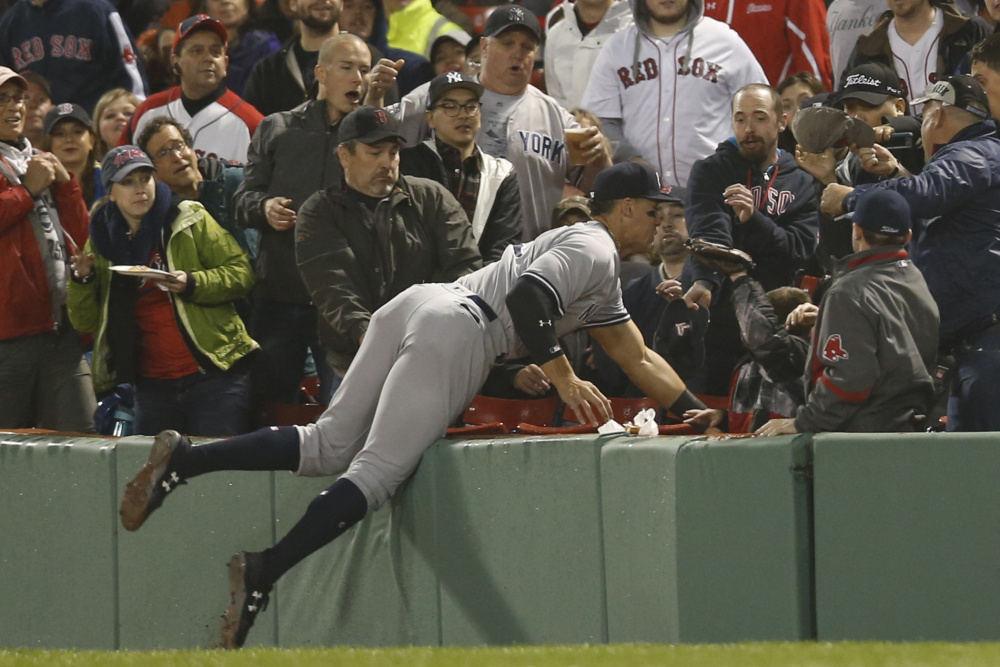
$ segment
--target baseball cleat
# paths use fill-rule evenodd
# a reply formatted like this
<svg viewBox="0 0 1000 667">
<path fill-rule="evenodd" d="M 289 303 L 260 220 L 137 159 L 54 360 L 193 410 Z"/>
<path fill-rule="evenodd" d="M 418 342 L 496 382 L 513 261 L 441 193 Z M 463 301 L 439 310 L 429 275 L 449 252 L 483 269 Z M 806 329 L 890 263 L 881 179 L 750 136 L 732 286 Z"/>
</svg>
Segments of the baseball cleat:
<svg viewBox="0 0 1000 667">
<path fill-rule="evenodd" d="M 149 515 L 161 506 L 165 497 L 180 484 L 187 484 L 178 473 L 179 462 L 192 446 L 189 440 L 173 430 L 165 430 L 156 436 L 147 461 L 126 487 L 119 511 L 123 527 L 130 531 L 135 531 L 142 525 Z"/>
<path fill-rule="evenodd" d="M 232 557 L 228 564 L 229 571 L 230 601 L 223 615 L 221 644 L 223 649 L 233 649 L 242 647 L 258 613 L 264 610 L 268 604 L 271 584 L 265 582 L 262 575 L 263 561 L 261 552 L 239 552 Z"/>
</svg>

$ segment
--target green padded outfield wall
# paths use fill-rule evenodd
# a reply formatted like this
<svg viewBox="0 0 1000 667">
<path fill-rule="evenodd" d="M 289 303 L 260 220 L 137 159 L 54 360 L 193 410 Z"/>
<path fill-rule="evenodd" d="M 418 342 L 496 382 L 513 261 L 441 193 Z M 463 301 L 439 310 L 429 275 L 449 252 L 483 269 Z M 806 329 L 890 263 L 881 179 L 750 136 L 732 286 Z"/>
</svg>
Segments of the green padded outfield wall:
<svg viewBox="0 0 1000 667">
<path fill-rule="evenodd" d="M 621 439 L 604 447 L 600 463 L 607 573 L 607 602 L 610 642 L 727 642 L 749 640 L 800 640 L 814 637 L 811 588 L 808 462 L 810 436 L 784 437 L 765 439 L 706 440 L 702 438 Z"/>
<path fill-rule="evenodd" d="M 113 440 L 64 437 L 15 435 L 0 433 L 0 645 L 39 648 L 115 649 L 117 645 L 116 625 L 118 620 L 115 545 L 117 522 Z"/>
<path fill-rule="evenodd" d="M 818 638 L 824 641 L 857 640 L 898 641 L 1000 641 L 1000 433 L 895 435 L 829 434 L 814 438 L 815 491 L 816 607 Z"/>
</svg>

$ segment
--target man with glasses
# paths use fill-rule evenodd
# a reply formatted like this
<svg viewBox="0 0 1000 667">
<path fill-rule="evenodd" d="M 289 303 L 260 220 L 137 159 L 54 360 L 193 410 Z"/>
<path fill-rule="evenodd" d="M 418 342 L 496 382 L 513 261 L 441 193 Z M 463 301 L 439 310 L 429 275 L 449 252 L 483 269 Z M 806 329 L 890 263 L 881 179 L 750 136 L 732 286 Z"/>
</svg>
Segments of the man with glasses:
<svg viewBox="0 0 1000 667">
<path fill-rule="evenodd" d="M 222 23 L 204 14 L 198 14 L 184 21 L 179 27 L 173 41 L 171 64 L 180 79 L 180 84 L 150 97 L 139 106 L 122 134 L 119 145 L 132 144 L 151 120 L 164 115 L 175 118 L 187 128 L 194 140 L 194 149 L 199 156 L 207 155 L 229 161 L 245 164 L 251 139 L 263 117 L 258 110 L 235 93 L 227 89 L 224 82 L 228 65 L 227 47 L 228 33 Z"/>
<path fill-rule="evenodd" d="M 79 252 L 87 240 L 89 219 L 79 183 L 52 154 L 35 151 L 23 136 L 26 115 L 27 81 L 9 68 L 0 67 L 0 282 L 4 287 L 4 298 L 0 300 L 0 428 L 41 428 L 65 431 L 95 431 L 92 416 L 96 406 L 88 367 L 66 312 L 67 287 L 70 276 L 70 255 Z"/>
<path fill-rule="evenodd" d="M 430 84 L 426 116 L 428 125 L 434 132 L 434 137 L 400 152 L 400 169 L 403 174 L 431 179 L 444 185 L 460 203 L 472 225 L 473 234 L 485 263 L 498 260 L 507 246 L 520 240 L 523 226 L 518 182 L 510 161 L 483 153 L 476 144 L 475 137 L 481 126 L 481 97 L 484 87 L 470 77 L 458 72 L 447 72 L 436 77 Z"/>
<path fill-rule="evenodd" d="M 161 116 L 150 121 L 138 138 L 137 145 L 148 154 L 156 169 L 155 178 L 167 185 L 179 197 L 200 202 L 217 222 L 234 237 L 252 261 L 257 257 L 257 230 L 249 230 L 238 225 L 235 213 L 235 194 L 244 177 L 244 167 L 228 164 L 212 156 L 198 158 L 193 147 L 193 139 L 188 131 L 177 119 Z"/>
</svg>

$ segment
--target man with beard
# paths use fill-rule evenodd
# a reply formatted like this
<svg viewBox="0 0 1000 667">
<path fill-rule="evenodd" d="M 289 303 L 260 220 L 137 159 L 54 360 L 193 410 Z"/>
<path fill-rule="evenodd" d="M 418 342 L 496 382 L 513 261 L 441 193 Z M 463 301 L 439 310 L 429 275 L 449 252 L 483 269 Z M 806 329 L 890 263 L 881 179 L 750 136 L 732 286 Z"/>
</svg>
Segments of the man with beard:
<svg viewBox="0 0 1000 667">
<path fill-rule="evenodd" d="M 254 382 L 259 401 L 295 403 L 302 378 L 307 348 L 312 351 L 320 379 L 321 398 L 328 400 L 338 380 L 324 362 L 317 335 L 317 312 L 296 267 L 294 228 L 299 207 L 316 191 L 342 184 L 342 170 L 336 155 L 340 123 L 344 117 L 359 106 L 369 86 L 370 50 L 360 37 L 344 33 L 330 38 L 321 47 L 316 72 L 326 91 L 325 100 L 312 100 L 289 111 L 278 112 L 265 118 L 250 148 L 244 182 L 237 194 L 237 217 L 242 226 L 260 231 L 260 241 L 251 332 L 260 345 Z"/>
<path fill-rule="evenodd" d="M 265 116 L 281 111 L 287 111 L 316 96 L 317 80 L 315 73 L 321 47 L 327 39 L 341 32 L 338 23 L 342 7 L 342 0 L 289 0 L 289 7 L 297 19 L 301 31 L 283 44 L 282 48 L 261 60 L 252 70 L 243 96 Z M 394 84 L 385 95 L 388 104 L 398 100 L 398 91 Z M 382 54 L 372 50 L 370 64 L 374 64 L 381 58 Z"/>
<path fill-rule="evenodd" d="M 793 284 L 796 270 L 811 257 L 816 245 L 818 230 L 818 203 L 813 177 L 799 168 L 793 156 L 777 148 L 778 138 L 786 123 L 780 96 L 772 87 L 761 84 L 751 84 L 738 90 L 732 101 L 732 125 L 735 135 L 719 145 L 714 155 L 696 162 L 691 172 L 686 201 L 687 224 L 691 237 L 735 247 L 750 254 L 757 265 L 750 273 L 767 291 Z M 712 335 L 711 352 L 706 350 L 705 378 L 725 394 L 732 368 L 742 353 L 739 331 L 729 296 L 731 285 L 726 276 L 704 264 L 689 262 L 684 274 L 685 302 L 691 309 L 711 307 L 711 320 L 719 335 Z"/>
</svg>

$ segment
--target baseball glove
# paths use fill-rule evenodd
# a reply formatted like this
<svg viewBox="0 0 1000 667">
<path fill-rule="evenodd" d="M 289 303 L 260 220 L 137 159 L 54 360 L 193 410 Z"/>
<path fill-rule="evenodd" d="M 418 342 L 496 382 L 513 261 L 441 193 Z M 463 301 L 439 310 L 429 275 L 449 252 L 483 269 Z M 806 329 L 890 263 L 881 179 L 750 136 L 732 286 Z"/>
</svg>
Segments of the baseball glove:
<svg viewBox="0 0 1000 667">
<path fill-rule="evenodd" d="M 864 122 L 849 116 L 842 110 L 823 106 L 801 109 L 796 115 L 792 125 L 792 131 L 797 143 L 808 153 L 821 153 L 831 147 L 849 146 L 855 144 L 859 147 L 872 147 L 875 142 L 875 131 Z"/>
<path fill-rule="evenodd" d="M 714 243 L 700 239 L 691 238 L 684 244 L 688 253 L 700 262 L 727 275 L 744 271 L 751 271 L 755 265 L 751 257 L 743 251 L 720 244 Z"/>
</svg>

